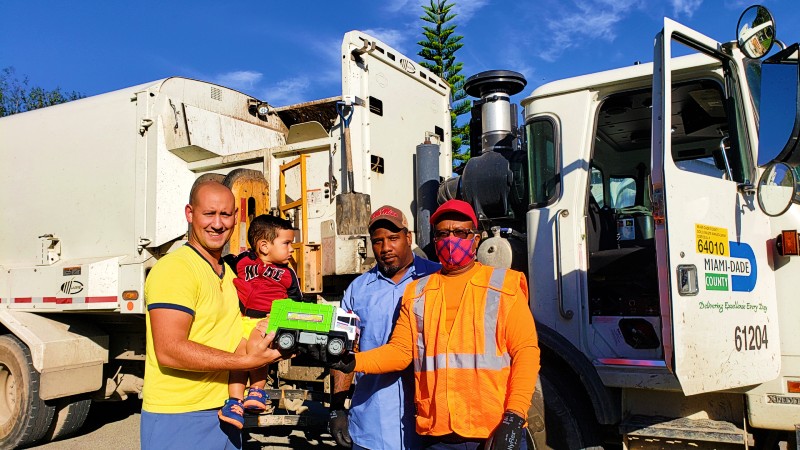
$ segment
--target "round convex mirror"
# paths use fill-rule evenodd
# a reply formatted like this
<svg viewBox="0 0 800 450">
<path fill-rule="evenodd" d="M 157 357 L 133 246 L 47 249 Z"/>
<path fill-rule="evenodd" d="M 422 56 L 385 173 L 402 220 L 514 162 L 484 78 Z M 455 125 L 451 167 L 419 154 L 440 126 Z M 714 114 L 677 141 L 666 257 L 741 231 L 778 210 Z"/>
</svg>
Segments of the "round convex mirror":
<svg viewBox="0 0 800 450">
<path fill-rule="evenodd" d="M 760 58 L 769 52 L 775 40 L 775 23 L 771 13 L 767 8 L 759 5 L 755 5 L 746 9 L 742 14 L 737 25 L 737 39 L 739 47 L 747 57 L 755 59 Z"/>
<path fill-rule="evenodd" d="M 797 191 L 796 179 L 792 170 L 789 166 L 783 163 L 777 163 L 768 167 L 762 175 L 759 181 L 757 197 L 759 205 L 763 212 L 769 216 L 779 216 L 788 210 Z"/>
</svg>

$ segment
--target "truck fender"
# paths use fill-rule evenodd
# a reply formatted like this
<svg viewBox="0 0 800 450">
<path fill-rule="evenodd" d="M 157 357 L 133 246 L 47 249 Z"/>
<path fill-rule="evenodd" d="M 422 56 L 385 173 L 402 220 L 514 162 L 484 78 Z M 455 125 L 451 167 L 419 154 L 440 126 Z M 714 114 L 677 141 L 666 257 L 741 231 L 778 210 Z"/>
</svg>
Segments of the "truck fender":
<svg viewBox="0 0 800 450">
<path fill-rule="evenodd" d="M 598 423 L 605 425 L 616 424 L 621 420 L 621 403 L 620 396 L 604 385 L 596 370 L 589 359 L 567 340 L 548 326 L 537 322 L 536 325 L 540 347 L 549 359 L 545 361 L 544 357 L 541 364 L 559 364 L 569 369 L 586 392 L 592 404 Z"/>
<path fill-rule="evenodd" d="M 0 322 L 5 328 L 28 346 L 34 368 L 40 375 L 40 397 L 45 400 L 96 391 L 103 385 L 103 366 L 108 360 L 109 339 L 107 334 L 93 326 L 77 319 L 68 317 L 47 317 L 33 313 L 2 309 L 0 313 Z"/>
</svg>

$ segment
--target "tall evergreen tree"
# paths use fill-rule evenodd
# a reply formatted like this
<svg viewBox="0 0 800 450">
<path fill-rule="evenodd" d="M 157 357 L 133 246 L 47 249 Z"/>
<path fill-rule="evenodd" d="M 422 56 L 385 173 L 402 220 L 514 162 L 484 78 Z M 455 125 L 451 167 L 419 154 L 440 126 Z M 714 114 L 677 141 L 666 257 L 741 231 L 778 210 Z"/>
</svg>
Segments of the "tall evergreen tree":
<svg viewBox="0 0 800 450">
<path fill-rule="evenodd" d="M 463 89 L 465 77 L 460 74 L 463 64 L 456 61 L 455 53 L 463 46 L 462 40 L 463 36 L 455 34 L 456 25 L 451 22 L 457 15 L 450 11 L 454 5 L 447 0 L 430 0 L 430 6 L 423 6 L 425 14 L 420 18 L 429 24 L 422 27 L 425 40 L 417 42 L 422 48 L 418 55 L 424 59 L 420 64 L 445 80 L 450 86 L 452 148 L 454 168 L 466 162 L 469 158 L 469 123 L 458 127 L 457 122 L 458 117 L 469 112 L 471 108 L 471 103 Z"/>
</svg>

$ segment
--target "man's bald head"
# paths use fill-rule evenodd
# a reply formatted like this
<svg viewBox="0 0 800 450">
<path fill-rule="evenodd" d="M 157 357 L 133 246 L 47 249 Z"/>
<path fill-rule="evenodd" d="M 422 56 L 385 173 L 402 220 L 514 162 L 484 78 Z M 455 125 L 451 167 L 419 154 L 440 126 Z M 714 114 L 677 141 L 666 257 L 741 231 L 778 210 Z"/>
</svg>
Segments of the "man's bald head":
<svg viewBox="0 0 800 450">
<path fill-rule="evenodd" d="M 190 192 L 189 205 L 193 206 L 197 205 L 198 198 L 201 194 L 201 190 L 207 192 L 221 193 L 225 191 L 230 195 L 231 201 L 235 201 L 233 194 L 229 188 L 217 181 L 213 180 L 206 180 L 193 185 Z M 210 189 L 209 192 L 205 190 Z"/>
</svg>

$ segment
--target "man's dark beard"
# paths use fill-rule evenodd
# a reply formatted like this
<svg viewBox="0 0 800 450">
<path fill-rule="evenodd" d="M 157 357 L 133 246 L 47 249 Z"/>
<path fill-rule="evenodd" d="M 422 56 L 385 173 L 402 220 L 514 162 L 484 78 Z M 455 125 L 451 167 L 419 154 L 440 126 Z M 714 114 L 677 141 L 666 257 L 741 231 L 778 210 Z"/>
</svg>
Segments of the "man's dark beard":
<svg viewBox="0 0 800 450">
<path fill-rule="evenodd" d="M 408 264 L 403 265 L 399 264 L 388 266 L 383 265 L 378 261 L 378 267 L 381 273 L 388 278 L 392 277 L 402 270 L 408 268 L 414 261 L 413 257 Z"/>
<path fill-rule="evenodd" d="M 380 270 L 382 274 L 388 278 L 390 278 L 397 274 L 404 267 L 402 267 L 398 264 L 399 265 L 386 266 L 379 264 L 378 265 Z"/>
</svg>

